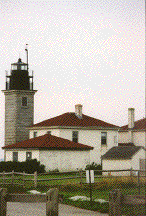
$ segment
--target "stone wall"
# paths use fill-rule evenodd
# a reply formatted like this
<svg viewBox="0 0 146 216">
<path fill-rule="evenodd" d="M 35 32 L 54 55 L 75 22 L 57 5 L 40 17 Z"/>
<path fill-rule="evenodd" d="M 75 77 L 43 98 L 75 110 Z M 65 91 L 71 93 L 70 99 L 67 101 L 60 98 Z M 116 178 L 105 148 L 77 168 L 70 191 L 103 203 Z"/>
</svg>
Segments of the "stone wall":
<svg viewBox="0 0 146 216">
<path fill-rule="evenodd" d="M 28 139 L 29 139 L 29 130 L 26 128 L 29 126 L 33 124 L 34 112 L 34 95 L 36 91 L 37 90 L 4 90 L 5 98 L 5 146 L 8 145 Z M 27 102 L 28 100 L 27 106 L 22 106 L 22 97 L 27 97 Z"/>
</svg>

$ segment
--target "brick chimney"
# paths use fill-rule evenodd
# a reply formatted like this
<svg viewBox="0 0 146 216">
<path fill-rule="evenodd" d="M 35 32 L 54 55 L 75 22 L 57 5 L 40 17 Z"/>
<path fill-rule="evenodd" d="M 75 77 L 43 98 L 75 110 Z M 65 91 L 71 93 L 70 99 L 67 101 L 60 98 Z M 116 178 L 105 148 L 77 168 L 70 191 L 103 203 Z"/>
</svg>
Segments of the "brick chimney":
<svg viewBox="0 0 146 216">
<path fill-rule="evenodd" d="M 133 108 L 128 108 L 128 128 L 131 129 L 134 127 L 134 120 L 135 122 L 134 111 L 136 109 Z"/>
<path fill-rule="evenodd" d="M 132 130 L 134 126 L 135 116 L 134 118 L 134 113 L 135 109 L 133 108 L 128 108 L 128 122 L 129 136 L 129 143 L 134 143 L 133 136 L 133 131 Z"/>
<path fill-rule="evenodd" d="M 82 105 L 81 104 L 77 104 L 76 106 L 75 104 L 75 113 L 78 118 L 82 118 Z"/>
</svg>

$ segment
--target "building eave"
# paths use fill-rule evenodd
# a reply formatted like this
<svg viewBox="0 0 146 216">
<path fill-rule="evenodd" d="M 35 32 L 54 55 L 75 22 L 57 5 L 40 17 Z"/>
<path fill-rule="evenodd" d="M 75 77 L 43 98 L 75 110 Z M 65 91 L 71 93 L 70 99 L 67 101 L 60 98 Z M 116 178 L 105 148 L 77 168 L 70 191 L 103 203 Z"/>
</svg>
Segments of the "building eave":
<svg viewBox="0 0 146 216">
<path fill-rule="evenodd" d="M 31 93 L 35 94 L 38 90 L 0 90 L 6 95 L 11 94 L 15 94 L 13 93 L 17 94 L 21 94 L 25 93 L 30 94 L 28 93 L 33 94 Z"/>
<path fill-rule="evenodd" d="M 85 127 L 87 126 L 83 127 L 85 126 L 37 126 L 39 127 L 35 126 L 34 127 L 32 126 L 28 127 L 27 127 L 30 131 L 33 130 L 31 131 L 36 130 L 55 129 L 70 129 L 85 130 L 107 130 L 105 131 L 109 130 L 113 130 L 117 131 L 120 129 L 117 127 L 113 128 L 105 127 L 89 126 Z"/>
</svg>

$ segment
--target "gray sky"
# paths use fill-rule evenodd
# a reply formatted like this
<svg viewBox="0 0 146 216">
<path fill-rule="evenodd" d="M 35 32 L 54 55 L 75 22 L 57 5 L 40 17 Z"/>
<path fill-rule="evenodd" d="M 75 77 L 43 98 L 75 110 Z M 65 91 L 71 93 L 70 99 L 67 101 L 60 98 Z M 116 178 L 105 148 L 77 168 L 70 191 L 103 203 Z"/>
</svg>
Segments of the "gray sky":
<svg viewBox="0 0 146 216">
<path fill-rule="evenodd" d="M 121 126 L 127 123 L 127 111 L 129 107 L 135 108 L 135 120 L 145 117 L 145 73 L 144 66 L 145 60 L 144 56 L 145 40 L 145 15 L 144 0 L 79 0 L 60 1 L 58 0 L 51 1 L 47 0 L 30 1 L 20 0 L 0 0 L 0 33 L 1 37 L 0 44 L 0 90 L 5 89 L 5 70 L 10 70 L 11 63 L 17 62 L 20 53 L 21 60 L 26 62 L 25 43 L 29 43 L 29 68 L 34 70 L 34 88 L 38 90 L 35 96 L 35 123 L 58 115 L 67 112 L 74 112 L 74 105 L 80 102 L 83 106 L 83 113 L 102 120 Z M 4 95 L 0 91 L 0 147 L 4 146 Z M 0 148 L 0 158 L 4 155 Z"/>
</svg>

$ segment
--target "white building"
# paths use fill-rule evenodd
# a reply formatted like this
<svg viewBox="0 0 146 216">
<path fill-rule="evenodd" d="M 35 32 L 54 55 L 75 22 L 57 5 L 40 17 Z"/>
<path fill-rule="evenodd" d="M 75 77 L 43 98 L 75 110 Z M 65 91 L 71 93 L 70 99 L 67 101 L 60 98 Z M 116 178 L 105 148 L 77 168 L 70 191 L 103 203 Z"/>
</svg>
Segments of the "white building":
<svg viewBox="0 0 146 216">
<path fill-rule="evenodd" d="M 118 134 L 118 127 L 114 125 L 105 122 L 98 119 L 93 118 L 86 115 L 82 114 L 82 105 L 79 104 L 75 106 L 75 112 L 69 113 L 65 113 L 61 115 L 41 122 L 33 125 L 29 129 L 29 133 L 30 139 L 26 141 L 3 147 L 5 150 L 5 161 L 14 160 L 16 156 L 19 161 L 27 160 L 28 151 L 32 158 L 36 158 L 42 163 L 46 165 L 48 170 L 52 169 L 67 170 L 72 170 L 73 167 L 78 168 L 84 168 L 88 164 L 92 162 L 99 163 L 101 162 L 101 156 L 111 148 L 117 144 Z M 71 149 L 61 149 L 59 145 L 54 152 L 53 145 L 54 147 L 53 141 L 59 138 L 63 142 L 65 147 L 67 141 L 72 145 L 76 145 L 80 143 L 80 147 L 70 152 Z M 51 137 L 52 141 L 52 146 L 46 146 L 47 148 L 42 151 L 42 146 L 40 151 L 37 148 L 37 144 L 44 135 Z M 32 149 L 30 147 L 32 146 L 28 143 L 35 142 L 33 141 L 37 140 Z M 49 167 L 47 164 L 51 161 L 52 165 Z M 27 147 L 23 148 L 27 141 Z M 79 167 L 78 159 L 81 163 Z M 77 162 L 77 166 L 72 165 Z M 86 149 L 84 145 L 88 146 Z"/>
<path fill-rule="evenodd" d="M 102 166 L 103 170 L 126 170 L 130 169 L 137 170 L 141 169 L 141 162 L 142 164 L 144 160 L 145 162 L 145 155 L 146 151 L 145 151 L 144 147 L 136 146 L 132 145 L 132 144 L 128 146 L 119 146 L 111 148 L 107 153 L 102 156 Z M 130 172 L 126 172 L 113 172 L 110 174 L 115 175 L 121 175 L 119 176 L 126 175 L 130 175 Z M 104 175 L 107 175 L 109 173 L 104 173 Z"/>
<path fill-rule="evenodd" d="M 146 144 L 146 118 L 140 119 L 142 120 L 135 121 L 134 116 L 134 108 L 129 108 L 128 111 L 128 124 L 124 126 L 122 126 L 119 130 L 119 142 L 118 146 L 112 148 L 102 156 L 102 162 L 103 170 L 119 170 L 128 169 L 145 170 L 145 166 L 146 162 L 145 158 L 146 154 L 146 148 L 145 150 Z M 127 172 L 123 173 L 114 173 L 113 171 L 112 175 L 125 175 L 129 174 Z M 108 173 L 104 173 L 105 175 Z"/>
<path fill-rule="evenodd" d="M 41 136 L 37 137 L 8 146 L 2 147 L 5 149 L 5 153 L 6 161 L 23 161 L 33 159 L 37 159 L 41 164 L 45 165 L 46 172 L 47 171 L 57 170 L 62 171 L 67 171 L 81 169 L 85 169 L 86 165 L 90 163 L 90 152 L 93 148 L 89 146 L 77 143 L 55 136 L 48 134 L 46 134 Z"/>
<path fill-rule="evenodd" d="M 121 127 L 119 131 L 119 143 L 123 144 L 128 143 L 132 143 L 136 145 L 137 146 L 146 146 L 146 118 L 141 119 L 137 121 L 135 121 L 135 117 L 134 108 L 129 108 L 128 111 L 128 124 Z"/>
</svg>

